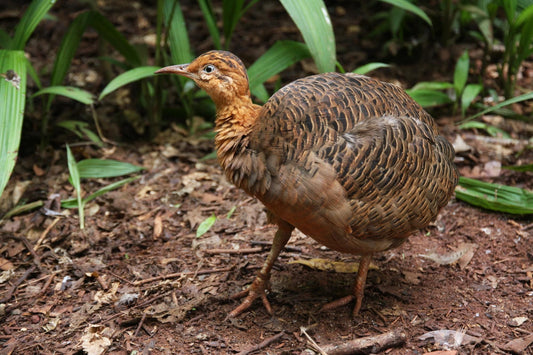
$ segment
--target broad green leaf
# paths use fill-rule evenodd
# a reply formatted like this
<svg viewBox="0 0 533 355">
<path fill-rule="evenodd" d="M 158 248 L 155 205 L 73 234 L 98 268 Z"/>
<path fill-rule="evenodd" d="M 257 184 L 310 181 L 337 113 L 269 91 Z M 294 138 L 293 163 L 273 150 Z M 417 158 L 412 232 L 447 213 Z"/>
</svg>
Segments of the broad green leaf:
<svg viewBox="0 0 533 355">
<path fill-rule="evenodd" d="M 452 84 L 448 82 L 419 82 L 409 90 L 411 90 L 415 91 L 418 90 L 446 90 L 452 88 L 453 88 L 453 84 Z"/>
<path fill-rule="evenodd" d="M 422 19 L 431 26 L 432 26 L 432 24 L 431 20 L 424 11 L 410 2 L 406 0 L 379 0 L 381 1 L 403 9 L 416 15 Z"/>
<path fill-rule="evenodd" d="M 309 50 L 303 43 L 292 41 L 278 41 L 250 66 L 248 73 L 250 83 L 250 87 L 253 92 L 256 87 L 275 75 L 279 73 L 295 63 L 310 56 Z"/>
<path fill-rule="evenodd" d="M 533 214 L 533 192 L 523 189 L 510 186 L 489 183 L 470 178 L 460 177 L 459 184 L 455 190 L 457 198 L 473 205 L 487 209 L 507 213 L 524 215 L 527 214 Z"/>
<path fill-rule="evenodd" d="M 45 15 L 54 4 L 56 0 L 33 0 L 16 27 L 14 37 L 9 49 L 20 50 L 24 49 L 26 43 L 29 38 Z"/>
<path fill-rule="evenodd" d="M 330 72 L 335 70 L 336 56 L 335 43 L 335 39 L 331 22 L 326 6 L 322 0 L 280 0 L 285 9 L 299 29 L 320 72 Z"/>
<path fill-rule="evenodd" d="M 465 88 L 461 97 L 461 104 L 462 116 L 464 117 L 466 111 L 474 99 L 476 98 L 483 88 L 483 86 L 479 84 L 470 84 L 465 87 Z"/>
<path fill-rule="evenodd" d="M 442 92 L 438 91 L 425 89 L 416 90 L 408 89 L 410 90 L 405 90 L 415 101 L 423 107 L 430 107 L 447 104 L 451 103 L 452 101 L 449 96 Z"/>
<path fill-rule="evenodd" d="M 376 62 L 372 62 L 359 67 L 352 71 L 354 73 L 362 75 L 366 74 L 372 71 L 377 69 L 386 67 L 390 67 L 390 65 L 385 63 Z"/>
<path fill-rule="evenodd" d="M 455 67 L 453 84 L 455 92 L 458 98 L 461 97 L 462 93 L 464 89 L 468 78 L 469 66 L 469 59 L 468 52 L 464 51 L 460 58 L 458 60 Z"/>
<path fill-rule="evenodd" d="M 110 82 L 106 86 L 98 98 L 98 100 L 102 100 L 105 96 L 117 89 L 130 83 L 144 78 L 153 76 L 154 72 L 161 68 L 154 66 L 144 66 L 142 67 L 135 68 L 121 74 L 116 77 Z"/>
<path fill-rule="evenodd" d="M 514 103 L 521 102 L 533 99 L 533 92 L 530 92 L 525 94 L 517 96 L 513 98 L 506 100 L 486 109 L 474 115 L 470 116 L 464 120 L 458 123 L 460 124 L 474 119 L 478 117 L 497 110 L 501 108 Z"/>
<path fill-rule="evenodd" d="M 128 41 L 122 33 L 120 33 L 110 21 L 100 13 L 95 11 L 91 11 L 88 24 L 96 30 L 100 36 L 104 39 L 119 52 L 132 67 L 137 67 L 141 65 L 141 60 L 136 50 Z"/>
<path fill-rule="evenodd" d="M 525 164 L 527 165 L 511 166 L 503 166 L 504 169 L 512 170 L 522 172 L 527 172 L 525 171 L 533 172 L 533 164 Z"/>
<path fill-rule="evenodd" d="M 213 226 L 216 221 L 216 217 L 213 213 L 212 215 L 200 223 L 196 232 L 196 236 L 197 238 L 202 236 L 204 234 Z"/>
<path fill-rule="evenodd" d="M 26 83 L 27 79 L 26 74 L 27 65 L 23 51 L 4 50 L 0 50 L 0 97 L 2 102 L 0 106 L 0 196 L 1 196 L 9 179 L 15 165 L 17 159 L 20 142 L 25 105 Z"/>
<path fill-rule="evenodd" d="M 90 159 L 86 159 L 78 162 L 77 165 L 80 178 L 108 178 L 121 176 L 137 172 L 145 168 L 128 163 L 114 160 Z"/>
<path fill-rule="evenodd" d="M 68 144 L 66 145 L 67 153 L 67 160 L 69 172 L 70 176 L 69 175 L 69 180 L 75 189 L 76 193 L 76 198 L 78 210 L 80 229 L 84 229 L 84 203 L 82 202 L 81 191 L 81 184 L 77 164 Z"/>
<path fill-rule="evenodd" d="M 94 98 L 91 92 L 80 89 L 76 87 L 64 86 L 51 86 L 38 91 L 31 96 L 34 97 L 44 94 L 48 94 L 59 95 L 67 97 L 87 105 L 94 104 Z"/>
<path fill-rule="evenodd" d="M 217 28 L 215 15 L 210 3 L 210 1 L 206 0 L 197 0 L 199 6 L 201 10 L 204 17 L 205 22 L 207 26 L 215 47 L 217 49 L 222 49 L 219 30 Z"/>
<path fill-rule="evenodd" d="M 173 0 L 165 0 L 164 4 L 165 18 L 165 22 L 169 28 L 168 38 L 172 61 L 176 64 L 182 64 L 189 63 L 193 58 L 184 17 L 180 5 L 179 1 Z"/>
</svg>

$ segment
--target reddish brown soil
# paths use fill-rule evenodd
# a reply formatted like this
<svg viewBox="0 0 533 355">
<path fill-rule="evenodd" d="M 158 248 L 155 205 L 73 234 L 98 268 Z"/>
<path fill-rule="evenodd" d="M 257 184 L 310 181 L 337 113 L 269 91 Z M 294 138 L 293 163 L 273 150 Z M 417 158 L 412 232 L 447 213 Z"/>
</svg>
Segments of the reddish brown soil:
<svg viewBox="0 0 533 355">
<path fill-rule="evenodd" d="M 97 150 L 88 146 L 75 149 L 76 158 L 103 157 L 133 163 L 146 168 L 139 180 L 101 196 L 86 206 L 86 229 L 80 231 L 76 210 L 58 210 L 52 194 L 67 198 L 73 196 L 63 147 L 21 156 L 0 207 L 5 212 L 19 188 L 27 202 L 43 199 L 47 208 L 63 213 L 57 217 L 43 208 L 2 221 L 0 225 L 0 267 L 3 272 L 0 287 L 0 354 L 97 354 L 103 352 L 111 354 L 232 354 L 248 350 L 283 331 L 279 338 L 255 353 L 284 354 L 314 354 L 304 331 L 321 347 L 403 328 L 406 342 L 382 352 L 388 354 L 419 354 L 440 350 L 451 350 L 445 354 L 489 354 L 510 352 L 532 354 L 533 314 L 533 219 L 484 211 L 453 199 L 442 211 L 435 223 L 416 233 L 401 247 L 374 257 L 375 268 L 369 272 L 362 312 L 352 319 L 350 305 L 333 312 L 319 313 L 321 305 L 350 292 L 355 274 L 315 270 L 291 261 L 318 258 L 351 263 L 358 258 L 328 250 L 297 232 L 275 265 L 269 297 L 275 315 L 269 316 L 259 301 L 237 319 L 226 320 L 226 314 L 239 304 L 228 297 L 247 285 L 265 259 L 275 229 L 267 223 L 262 205 L 226 182 L 215 160 L 199 161 L 214 149 L 211 140 L 185 136 L 175 126 L 164 131 L 153 143 L 126 144 Z M 437 116 L 443 132 L 452 142 L 461 134 L 473 150 L 457 155 L 461 174 L 533 189 L 532 173 L 504 171 L 493 177 L 490 162 L 521 164 L 531 163 L 531 150 L 517 157 L 518 147 L 506 147 L 503 154 L 479 142 L 480 132 L 458 131 L 452 118 Z M 298 38 L 296 31 L 278 5 L 257 5 L 238 29 L 232 49 L 250 64 L 276 39 Z M 336 29 L 343 62 L 352 65 L 367 58 L 360 49 L 349 50 L 348 17 L 355 9 L 344 3 L 348 15 L 338 16 Z M 142 11 L 131 8 L 116 20 L 129 37 L 153 32 L 153 25 L 132 29 L 127 23 L 144 23 L 139 19 L 153 20 L 153 9 Z M 211 47 L 198 9 L 193 1 L 186 7 L 198 53 Z M 426 333 L 440 330 L 464 332 L 467 336 L 457 347 L 420 338 Z M 49 65 L 39 50 L 45 37 L 62 38 L 46 23 L 27 47 L 34 58 L 41 58 L 40 69 Z M 392 81 L 419 80 L 409 76 L 409 65 L 396 69 L 376 75 Z M 197 226 L 213 213 L 218 220 L 206 234 L 196 238 Z M 71 71 L 90 67 L 84 56 L 93 56 L 90 40 Z M 83 181 L 83 190 L 89 194 L 109 183 L 108 179 Z M 291 69 L 283 80 L 307 74 L 300 64 Z M 466 250 L 466 255 L 451 264 L 439 264 L 435 260 L 445 261 Z M 510 133 L 516 140 L 532 137 L 518 128 Z M 265 24 L 265 31 L 250 33 L 257 20 Z M 263 13 L 276 14 L 277 23 L 265 23 Z M 77 107 L 67 106 L 61 115 L 74 115 Z M 56 16 L 73 16 L 57 5 Z M 420 72 L 429 72 L 435 65 L 426 64 Z M 117 8 L 103 8 L 104 13 L 115 13 Z M 242 42 L 254 49 L 243 49 Z"/>
</svg>

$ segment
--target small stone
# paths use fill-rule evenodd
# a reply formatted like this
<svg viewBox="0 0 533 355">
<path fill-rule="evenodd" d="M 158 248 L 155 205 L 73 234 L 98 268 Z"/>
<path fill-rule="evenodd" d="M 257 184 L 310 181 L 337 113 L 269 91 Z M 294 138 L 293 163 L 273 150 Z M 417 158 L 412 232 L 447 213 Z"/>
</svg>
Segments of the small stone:
<svg viewBox="0 0 533 355">
<path fill-rule="evenodd" d="M 508 325 L 514 327 L 518 327 L 522 325 L 522 324 L 528 320 L 528 318 L 526 317 L 516 317 L 514 318 L 513 318 L 508 321 Z"/>
</svg>

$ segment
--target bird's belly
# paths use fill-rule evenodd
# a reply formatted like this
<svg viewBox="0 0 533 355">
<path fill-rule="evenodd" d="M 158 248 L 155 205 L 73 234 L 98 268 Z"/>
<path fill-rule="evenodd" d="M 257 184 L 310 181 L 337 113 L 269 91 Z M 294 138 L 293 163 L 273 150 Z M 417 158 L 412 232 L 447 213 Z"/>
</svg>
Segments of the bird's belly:
<svg viewBox="0 0 533 355">
<path fill-rule="evenodd" d="M 331 225 L 329 229 L 323 225 L 318 228 L 313 228 L 314 226 L 308 224 L 303 226 L 295 226 L 305 234 L 321 244 L 331 249 L 336 251 L 358 255 L 363 255 L 387 250 L 401 245 L 407 238 L 409 234 L 404 234 L 399 236 L 394 233 L 385 233 L 378 236 L 370 234 L 361 234 L 350 231 L 344 231 Z"/>
</svg>

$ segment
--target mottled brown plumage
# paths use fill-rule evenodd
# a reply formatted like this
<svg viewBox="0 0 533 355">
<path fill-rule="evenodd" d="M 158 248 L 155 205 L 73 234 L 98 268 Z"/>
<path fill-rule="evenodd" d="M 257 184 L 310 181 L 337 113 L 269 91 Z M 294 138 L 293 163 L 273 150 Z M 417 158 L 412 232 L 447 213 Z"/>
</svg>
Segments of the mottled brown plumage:
<svg viewBox="0 0 533 355">
<path fill-rule="evenodd" d="M 250 287 L 238 295 L 247 297 L 229 316 L 236 316 L 250 306 L 255 298 L 261 297 L 268 312 L 272 311 L 265 294 L 272 266 L 295 227 L 325 246 L 338 251 L 363 255 L 353 294 L 327 305 L 322 309 L 332 309 L 356 299 L 355 314 L 360 310 L 368 267 L 373 253 L 400 246 L 413 231 L 428 225 L 450 198 L 458 179 L 458 173 L 453 163 L 454 151 L 450 144 L 439 134 L 432 118 L 400 88 L 361 75 L 330 73 L 316 75 L 297 80 L 282 88 L 262 107 L 252 103 L 245 66 L 234 54 L 222 51 L 210 51 L 200 56 L 191 63 L 163 68 L 157 73 L 173 73 L 191 78 L 212 97 L 217 109 L 215 142 L 219 161 L 229 180 L 264 203 L 278 229 L 269 255 L 262 269 Z"/>
</svg>

